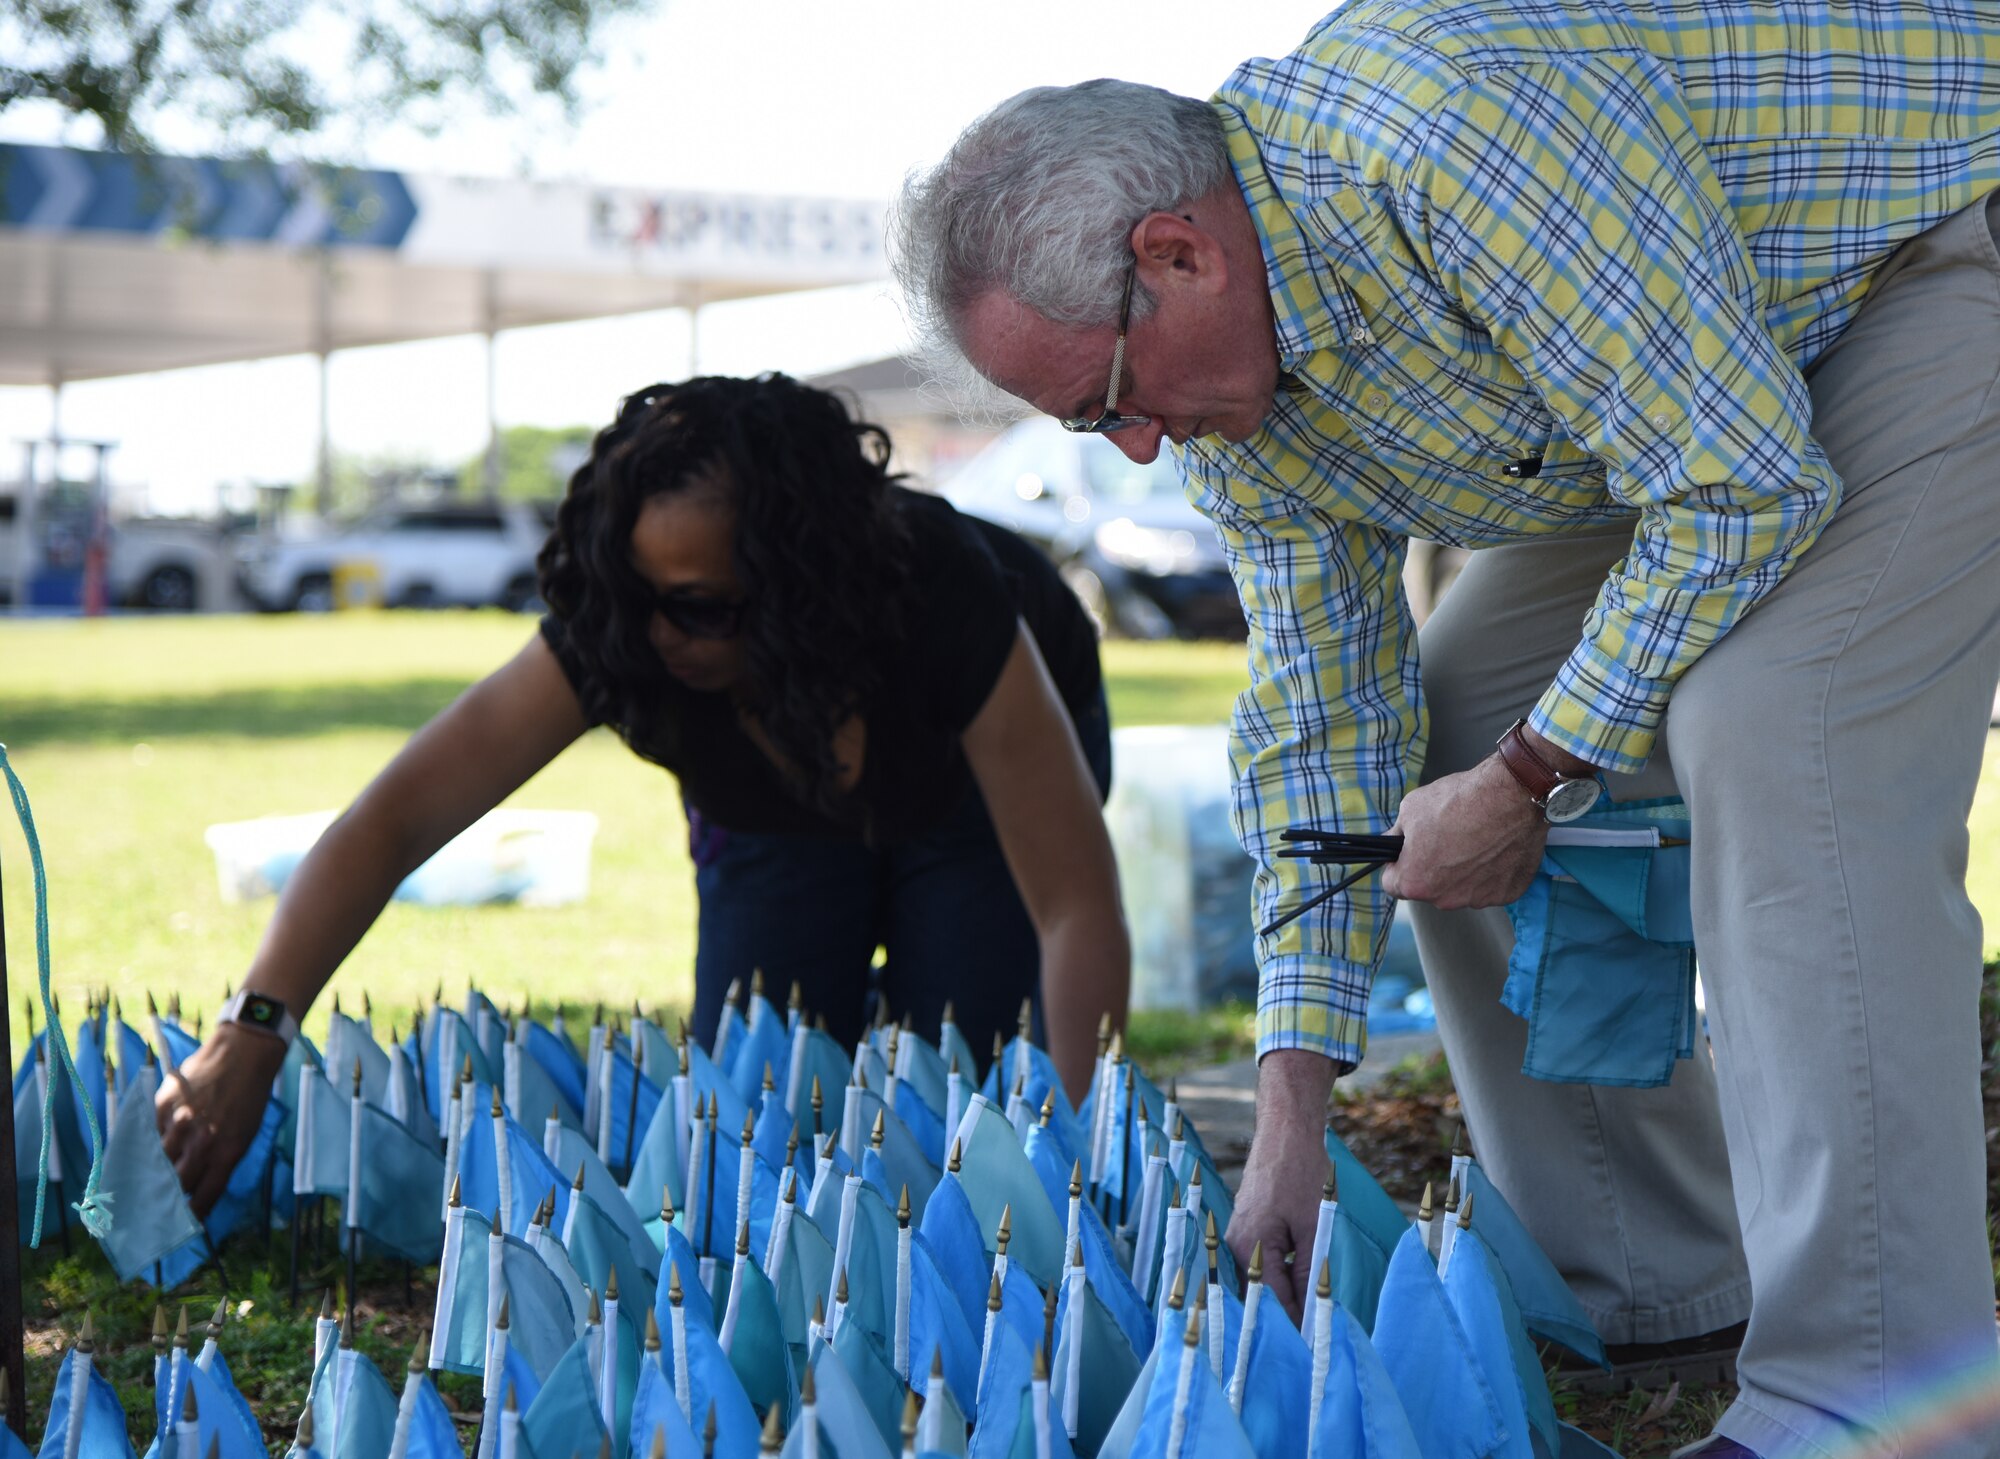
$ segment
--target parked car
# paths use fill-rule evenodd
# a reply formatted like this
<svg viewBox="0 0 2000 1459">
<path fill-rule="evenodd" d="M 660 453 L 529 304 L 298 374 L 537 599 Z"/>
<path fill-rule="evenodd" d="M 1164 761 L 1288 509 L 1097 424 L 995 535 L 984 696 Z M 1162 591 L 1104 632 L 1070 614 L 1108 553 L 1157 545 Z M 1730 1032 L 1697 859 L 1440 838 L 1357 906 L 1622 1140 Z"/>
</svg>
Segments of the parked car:
<svg viewBox="0 0 2000 1459">
<path fill-rule="evenodd" d="M 1139 638 L 1243 637 L 1246 631 L 1237 593 L 1212 525 L 1185 498 L 1178 468 L 1166 452 L 1147 466 L 1134 463 L 1104 437 L 1066 432 L 1053 420 L 1035 418 L 1012 426 L 941 487 L 941 493 L 962 511 L 1002 524 L 1044 548 L 1103 631 Z"/>
<path fill-rule="evenodd" d="M 372 576 L 372 594 L 387 606 L 500 606 L 521 612 L 539 603 L 535 558 L 553 522 L 553 504 L 502 503 L 398 505 L 377 508 L 350 525 L 327 534 L 301 539 L 248 538 L 238 549 L 238 582 L 247 598 L 261 610 L 327 611 L 335 606 L 335 571 L 346 567 Z"/>
<path fill-rule="evenodd" d="M 109 606 L 183 612 L 222 606 L 227 564 L 222 527 L 204 521 L 162 518 L 123 518 L 112 521 L 105 538 L 106 599 Z M 35 558 L 30 571 L 38 604 L 57 608 L 80 605 L 93 515 L 87 498 L 66 485 L 38 501 Z M 13 603 L 22 556 L 19 495 L 10 491 L 0 494 L 0 602 Z"/>
</svg>

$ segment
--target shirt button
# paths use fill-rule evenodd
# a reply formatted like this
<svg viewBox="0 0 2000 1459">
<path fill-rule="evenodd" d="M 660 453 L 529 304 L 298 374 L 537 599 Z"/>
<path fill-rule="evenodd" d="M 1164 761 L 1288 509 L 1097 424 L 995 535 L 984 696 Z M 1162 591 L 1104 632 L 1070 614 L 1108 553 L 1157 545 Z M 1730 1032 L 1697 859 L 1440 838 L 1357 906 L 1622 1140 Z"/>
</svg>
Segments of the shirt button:
<svg viewBox="0 0 2000 1459">
<path fill-rule="evenodd" d="M 1389 402 L 1388 396 L 1383 391 L 1370 391 L 1365 398 L 1364 403 L 1369 412 L 1379 414 L 1387 409 Z"/>
<path fill-rule="evenodd" d="M 1664 432 L 1670 429 L 1672 422 L 1672 418 L 1666 411 L 1656 410 L 1649 418 L 1651 426 L 1657 431 Z"/>
<path fill-rule="evenodd" d="M 1364 346 L 1374 343 L 1374 337 L 1369 329 L 1365 326 L 1361 326 L 1354 329 L 1350 337 L 1351 343 L 1357 346 Z"/>
</svg>

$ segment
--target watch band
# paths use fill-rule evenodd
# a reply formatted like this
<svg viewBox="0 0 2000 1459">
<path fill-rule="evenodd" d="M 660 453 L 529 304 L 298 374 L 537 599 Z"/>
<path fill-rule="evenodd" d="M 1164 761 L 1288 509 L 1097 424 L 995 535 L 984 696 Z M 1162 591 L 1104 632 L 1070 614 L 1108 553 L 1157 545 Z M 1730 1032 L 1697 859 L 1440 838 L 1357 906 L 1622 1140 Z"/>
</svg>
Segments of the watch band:
<svg viewBox="0 0 2000 1459">
<path fill-rule="evenodd" d="M 276 1038 L 289 1048 L 299 1032 L 297 1020 L 283 1003 L 266 995 L 245 990 L 237 993 L 226 1001 L 216 1020 L 218 1026 L 225 1023 L 236 1023 Z"/>
<path fill-rule="evenodd" d="M 1498 740 L 1497 745 L 1503 763 L 1537 806 L 1545 806 L 1549 795 L 1567 779 L 1544 761 L 1528 742 L 1522 732 L 1526 725 L 1525 717 L 1516 720 Z"/>
</svg>

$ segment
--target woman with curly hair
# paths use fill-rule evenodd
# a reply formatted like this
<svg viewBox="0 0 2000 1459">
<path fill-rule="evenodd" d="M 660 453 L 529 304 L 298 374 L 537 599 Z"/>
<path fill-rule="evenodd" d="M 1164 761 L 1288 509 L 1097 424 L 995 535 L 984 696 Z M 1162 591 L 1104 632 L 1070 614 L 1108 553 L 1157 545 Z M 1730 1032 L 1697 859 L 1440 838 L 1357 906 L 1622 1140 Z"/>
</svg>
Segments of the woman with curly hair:
<svg viewBox="0 0 2000 1459">
<path fill-rule="evenodd" d="M 302 1015 L 408 873 L 595 725 L 609 725 L 634 751 L 680 779 L 700 897 L 694 1033 L 711 1037 L 728 984 L 760 968 L 774 989 L 800 982 L 805 1003 L 843 1043 L 862 1033 L 873 996 L 931 1029 L 948 1001 L 977 1049 L 1031 998 L 1059 1071 L 1074 1090 L 1087 1080 L 1099 1016 L 1123 1016 L 1130 957 L 1101 801 L 1109 780 L 1109 735 L 1093 629 L 1047 560 L 1017 537 L 897 484 L 883 431 L 852 419 L 838 399 L 780 375 L 655 385 L 630 396 L 574 476 L 539 564 L 549 612 L 524 648 L 422 728 L 317 843 L 288 884 L 242 986 L 265 1017 L 224 1022 L 159 1098 L 166 1145 L 199 1209 L 207 1209 L 251 1135 L 285 1046 L 256 1024 Z M 878 947 L 888 951 L 876 988 L 870 970 Z"/>
</svg>

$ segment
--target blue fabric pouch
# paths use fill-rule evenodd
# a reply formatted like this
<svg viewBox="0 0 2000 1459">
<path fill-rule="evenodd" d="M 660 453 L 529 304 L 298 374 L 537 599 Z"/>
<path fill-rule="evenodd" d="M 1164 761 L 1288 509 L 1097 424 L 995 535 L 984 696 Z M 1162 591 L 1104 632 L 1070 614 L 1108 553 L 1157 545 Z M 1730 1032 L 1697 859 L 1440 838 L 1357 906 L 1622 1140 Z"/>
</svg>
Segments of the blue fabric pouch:
<svg viewBox="0 0 2000 1459">
<path fill-rule="evenodd" d="M 1688 811 L 1677 798 L 1610 805 L 1553 831 L 1540 869 L 1528 892 L 1508 909 L 1517 939 L 1500 1001 L 1530 1025 L 1522 1072 L 1547 1081 L 1642 1087 L 1668 1083 L 1676 1061 L 1693 1054 L 1696 1017 L 1694 1000 L 1695 958 L 1689 899 Z M 1656 835 L 1661 844 L 1600 844 L 1632 833 Z"/>
</svg>

